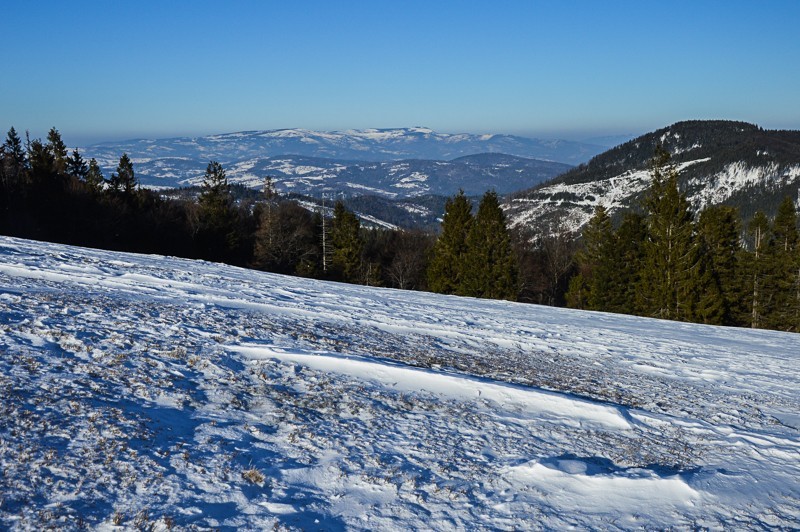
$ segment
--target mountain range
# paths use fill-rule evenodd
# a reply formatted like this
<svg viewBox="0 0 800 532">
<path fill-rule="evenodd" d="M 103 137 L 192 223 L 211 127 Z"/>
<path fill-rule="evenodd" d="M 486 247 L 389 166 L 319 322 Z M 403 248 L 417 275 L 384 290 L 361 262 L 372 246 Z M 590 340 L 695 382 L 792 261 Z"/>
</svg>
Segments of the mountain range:
<svg viewBox="0 0 800 532">
<path fill-rule="evenodd" d="M 124 151 L 132 157 L 139 181 L 145 186 L 170 188 L 200 184 L 208 160 L 221 161 L 231 182 L 259 189 L 270 175 L 278 191 L 308 197 L 344 195 L 365 221 L 408 227 L 438 225 L 445 199 L 461 189 L 474 198 L 490 188 L 510 197 L 504 205 L 511 224 L 541 231 L 577 233 L 600 204 L 613 214 L 636 207 L 650 180 L 648 164 L 659 144 L 668 150 L 680 174 L 680 185 L 696 212 L 710 204 L 726 203 L 737 206 L 746 220 L 758 209 L 772 215 L 783 196 L 797 198 L 800 185 L 800 131 L 769 131 L 745 122 L 710 120 L 681 122 L 632 139 L 606 151 L 598 145 L 563 141 L 547 141 L 504 135 L 441 134 L 426 128 L 352 130 L 339 132 L 317 132 L 297 129 L 245 132 L 203 137 L 132 141 L 94 145 L 82 150 L 86 157 L 95 157 L 109 176 Z"/>
<path fill-rule="evenodd" d="M 512 225 L 525 225 L 559 231 L 576 232 L 589 220 L 596 206 L 602 205 L 613 214 L 623 209 L 637 208 L 639 199 L 650 183 L 648 164 L 659 144 L 669 151 L 679 174 L 679 184 L 695 212 L 710 204 L 727 204 L 737 206 L 746 220 L 758 209 L 772 215 L 785 195 L 797 199 L 800 186 L 800 131 L 784 131 L 766 130 L 749 123 L 729 121 L 684 121 L 636 138 L 609 150 L 549 181 L 513 195 L 505 206 Z"/>
<path fill-rule="evenodd" d="M 213 159 L 223 164 L 235 161 L 291 154 L 310 157 L 364 161 L 390 161 L 404 159 L 423 159 L 446 160 L 481 153 L 501 153 L 573 164 L 584 162 L 605 149 L 602 145 L 563 140 L 546 140 L 499 134 L 440 133 L 424 127 L 353 130 L 327 132 L 298 129 L 285 129 L 241 132 L 195 137 L 181 137 L 151 140 L 145 139 L 96 144 L 85 148 L 86 152 L 100 162 L 116 163 L 122 151 L 137 159 L 185 158 L 206 161 Z"/>
<path fill-rule="evenodd" d="M 566 164 L 495 153 L 487 153 L 462 157 L 449 161 L 411 159 L 395 161 L 370 162 L 287 155 L 250 159 L 234 162 L 225 167 L 229 182 L 253 188 L 262 188 L 266 176 L 270 176 L 277 191 L 318 197 L 322 194 L 375 195 L 387 198 L 410 198 L 428 194 L 451 195 L 461 187 L 469 195 L 481 194 L 491 187 L 501 194 L 511 193 L 547 180 L 572 168 Z M 205 167 L 199 161 L 174 158 L 163 158 L 136 163 L 137 177 L 145 186 L 162 187 L 198 186 L 202 184 Z"/>
<path fill-rule="evenodd" d="M 192 138 L 187 137 L 97 144 L 81 149 L 85 156 L 95 158 L 107 176 L 114 171 L 122 153 L 127 153 L 134 163 L 139 183 L 151 188 L 199 185 L 209 160 L 220 162 L 227 171 L 230 182 L 261 188 L 267 175 L 272 176 L 278 191 L 315 195 L 333 191 L 349 194 L 375 194 L 391 198 L 435 194 L 451 195 L 460 187 L 470 194 L 479 194 L 490 188 L 506 194 L 553 177 L 603 151 L 603 146 L 563 140 L 542 140 L 509 135 L 448 134 L 435 132 L 427 128 L 403 128 L 323 132 L 295 129 L 243 132 Z"/>
</svg>

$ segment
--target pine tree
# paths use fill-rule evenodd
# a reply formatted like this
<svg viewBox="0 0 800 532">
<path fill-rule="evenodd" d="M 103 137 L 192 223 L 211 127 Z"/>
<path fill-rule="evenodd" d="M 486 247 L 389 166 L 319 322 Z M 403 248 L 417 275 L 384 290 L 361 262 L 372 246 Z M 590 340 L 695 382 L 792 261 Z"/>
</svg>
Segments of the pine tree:
<svg viewBox="0 0 800 532">
<path fill-rule="evenodd" d="M 113 192 L 128 198 L 132 197 L 136 189 L 137 183 L 132 162 L 125 152 L 120 159 L 115 173 L 113 173 L 109 181 L 109 189 Z"/>
<path fill-rule="evenodd" d="M 647 315 L 666 319 L 683 320 L 690 319 L 693 300 L 697 295 L 692 284 L 697 277 L 694 271 L 698 263 L 698 253 L 694 242 L 692 216 L 687 199 L 677 188 L 677 171 L 671 163 L 669 153 L 659 146 L 650 166 L 652 183 L 645 199 L 647 214 L 648 238 L 645 243 L 645 259 L 641 282 L 641 305 Z"/>
<path fill-rule="evenodd" d="M 511 246 L 511 240 L 503 210 L 500 206 L 497 194 L 493 191 L 487 191 L 480 202 L 478 211 L 472 223 L 466 239 L 466 255 L 464 259 L 464 269 L 461 285 L 457 288 L 456 293 L 467 296 L 498 299 L 515 300 L 517 293 L 517 272 L 516 259 Z"/>
<path fill-rule="evenodd" d="M 364 242 L 360 235 L 360 221 L 354 213 L 346 209 L 342 201 L 337 201 L 334 208 L 334 215 L 330 232 L 332 250 L 332 269 L 341 279 L 347 282 L 361 282 L 362 255 Z"/>
<path fill-rule="evenodd" d="M 441 233 L 436 242 L 433 249 L 433 256 L 429 264 L 428 273 L 428 287 L 434 292 L 449 294 L 459 293 L 463 282 L 467 249 L 467 238 L 473 223 L 472 204 L 461 189 L 458 194 L 446 202 Z"/>
</svg>

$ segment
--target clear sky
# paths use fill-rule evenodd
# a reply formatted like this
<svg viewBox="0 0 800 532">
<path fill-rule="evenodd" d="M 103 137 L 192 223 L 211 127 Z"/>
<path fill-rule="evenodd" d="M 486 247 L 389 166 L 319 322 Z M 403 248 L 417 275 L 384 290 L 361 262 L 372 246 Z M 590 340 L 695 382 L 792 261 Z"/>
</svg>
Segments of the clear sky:
<svg viewBox="0 0 800 532">
<path fill-rule="evenodd" d="M 125 138 L 170 136 L 295 127 L 324 130 L 377 127 L 427 126 L 443 132 L 512 133 L 543 137 L 583 138 L 598 135 L 646 132 L 685 119 L 723 118 L 750 121 L 767 128 L 800 128 L 800 1 L 652 1 L 572 0 L 524 1 L 369 0 L 105 1 L 7 1 L 0 9 L 0 34 L 4 37 L 0 82 L 0 126 L 3 138 L 10 125 L 39 138 L 53 125 L 73 144 Z"/>
</svg>

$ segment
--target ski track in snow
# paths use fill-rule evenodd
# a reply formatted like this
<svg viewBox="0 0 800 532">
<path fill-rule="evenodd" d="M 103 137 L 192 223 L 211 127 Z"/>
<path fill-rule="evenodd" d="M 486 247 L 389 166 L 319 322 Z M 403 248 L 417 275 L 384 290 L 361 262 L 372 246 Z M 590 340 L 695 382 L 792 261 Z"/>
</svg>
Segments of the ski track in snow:
<svg viewBox="0 0 800 532">
<path fill-rule="evenodd" d="M 509 303 L 370 288 L 281 276 L 197 261 L 107 252 L 0 237 L 0 521 L 0 528 L 34 530 L 45 528 L 192 528 L 413 530 L 579 528 L 797 528 L 800 524 L 800 395 L 797 390 L 800 337 L 794 334 L 712 327 Z"/>
</svg>

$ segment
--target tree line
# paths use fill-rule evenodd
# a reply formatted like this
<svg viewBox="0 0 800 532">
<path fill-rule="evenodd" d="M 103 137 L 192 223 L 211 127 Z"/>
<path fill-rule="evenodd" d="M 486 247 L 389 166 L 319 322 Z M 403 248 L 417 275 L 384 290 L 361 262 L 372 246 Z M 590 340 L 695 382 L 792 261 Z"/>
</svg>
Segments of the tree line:
<svg viewBox="0 0 800 532">
<path fill-rule="evenodd" d="M 641 212 L 626 212 L 616 228 L 604 207 L 598 207 L 583 232 L 582 245 L 575 255 L 576 274 L 570 279 L 566 299 L 571 307 L 702 323 L 795 331 L 800 330 L 800 256 L 797 215 L 793 198 L 785 197 L 773 219 L 758 211 L 748 223 L 744 224 L 736 207 L 722 205 L 708 206 L 698 213 L 692 211 L 686 197 L 678 188 L 677 171 L 670 161 L 670 154 L 659 146 L 650 164 L 651 186 L 643 198 Z"/>
<path fill-rule="evenodd" d="M 347 282 L 411 289 L 427 289 L 427 259 L 435 238 L 432 234 L 420 231 L 372 230 L 362 227 L 359 218 L 339 201 L 330 209 L 309 210 L 296 201 L 277 195 L 268 178 L 263 193 L 256 199 L 240 194 L 228 183 L 224 168 L 212 160 L 206 169 L 199 194 L 186 193 L 171 197 L 140 187 L 130 157 L 123 153 L 115 170 L 110 176 L 104 176 L 96 159 L 85 160 L 78 150 L 68 151 L 57 129 L 51 129 L 46 140 L 22 138 L 12 126 L 0 148 L 0 234 L 114 250 L 162 254 L 210 260 L 275 272 Z"/>
<path fill-rule="evenodd" d="M 9 235 L 106 249 L 161 254 L 204 259 L 286 274 L 353 283 L 598 310 L 696 322 L 797 331 L 800 326 L 800 263 L 796 212 L 792 201 L 787 197 L 773 220 L 758 212 L 746 226 L 733 206 L 710 206 L 695 216 L 677 185 L 677 173 L 667 152 L 659 147 L 651 162 L 652 184 L 639 209 L 623 214 L 615 224 L 604 207 L 598 207 L 579 241 L 559 228 L 537 235 L 523 225 L 510 230 L 496 192 L 486 192 L 477 205 L 461 191 L 447 201 L 439 233 L 363 227 L 358 217 L 341 202 L 315 209 L 276 193 L 269 177 L 258 197 L 236 194 L 219 162 L 209 162 L 199 193 L 170 197 L 139 187 L 131 159 L 123 153 L 115 172 L 106 178 L 94 158 L 86 161 L 76 149 L 69 153 L 56 128 L 51 129 L 46 140 L 21 138 L 12 127 L 0 149 L 0 233 Z"/>
</svg>

